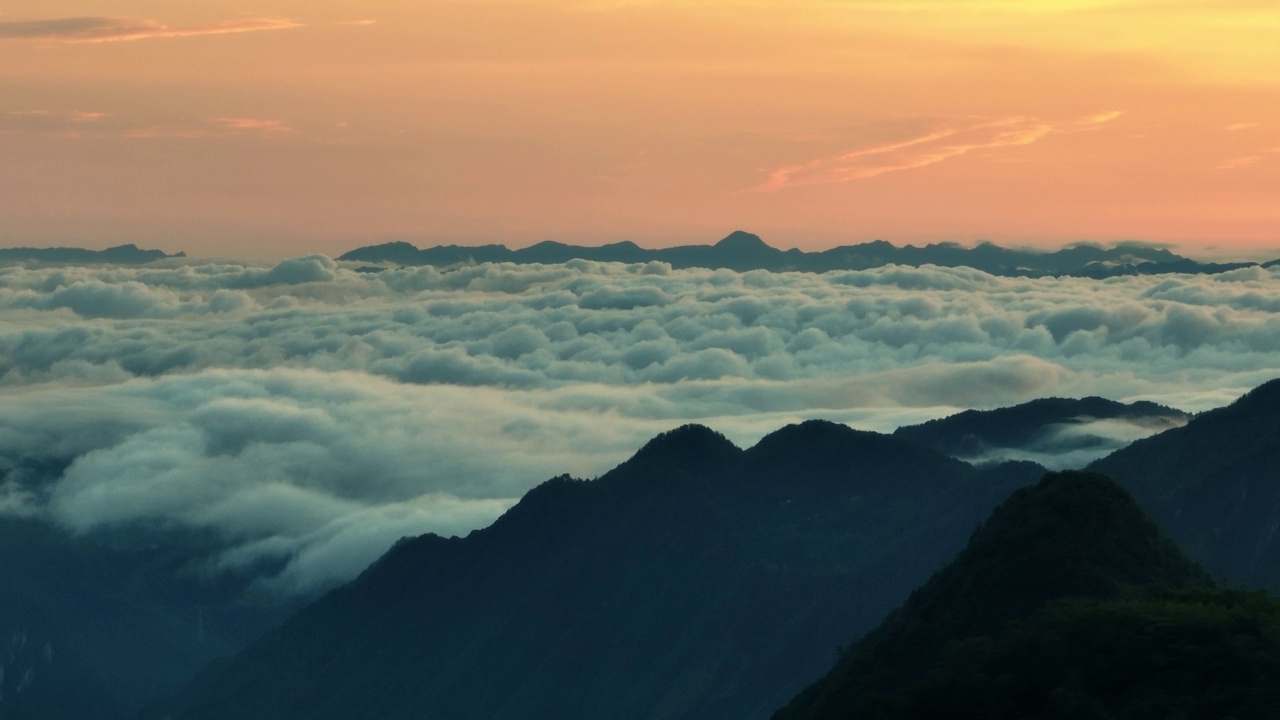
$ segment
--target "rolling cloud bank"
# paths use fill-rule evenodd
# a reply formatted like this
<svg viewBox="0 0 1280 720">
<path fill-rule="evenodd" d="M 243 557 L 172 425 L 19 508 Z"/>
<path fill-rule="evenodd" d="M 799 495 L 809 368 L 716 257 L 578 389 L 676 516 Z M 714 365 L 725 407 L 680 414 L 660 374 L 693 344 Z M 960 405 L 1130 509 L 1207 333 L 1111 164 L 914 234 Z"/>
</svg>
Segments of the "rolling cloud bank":
<svg viewBox="0 0 1280 720">
<path fill-rule="evenodd" d="M 308 594 L 352 577 L 401 536 L 429 532 L 455 535 L 487 524 L 533 485 L 560 472 L 592 477 L 624 459 L 648 437 L 686 421 L 703 422 L 745 446 L 786 422 L 819 416 L 882 432 L 968 407 L 989 408 L 1051 395 L 1149 399 L 1193 412 L 1222 405 L 1271 377 L 1280 360 L 1280 268 L 1249 267 L 1220 274 L 1118 277 L 1105 280 L 995 277 L 970 268 L 894 267 L 817 274 L 674 269 L 663 263 L 412 267 L 366 273 L 317 255 L 268 264 L 172 259 L 141 267 L 0 267 L 0 515 L 41 517 L 79 534 L 143 528 L 202 532 L 215 538 L 203 570 L 248 573 L 273 592 Z M 1147 433 L 1120 422 L 1111 430 L 1119 443 Z"/>
</svg>

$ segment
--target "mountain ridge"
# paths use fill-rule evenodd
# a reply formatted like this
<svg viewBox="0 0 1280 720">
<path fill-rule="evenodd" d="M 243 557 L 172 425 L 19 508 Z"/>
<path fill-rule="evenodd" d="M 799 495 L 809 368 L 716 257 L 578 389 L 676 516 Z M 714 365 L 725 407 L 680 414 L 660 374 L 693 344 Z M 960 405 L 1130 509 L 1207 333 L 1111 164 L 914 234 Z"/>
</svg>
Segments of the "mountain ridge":
<svg viewBox="0 0 1280 720">
<path fill-rule="evenodd" d="M 130 243 L 99 250 L 71 247 L 56 247 L 44 248 L 28 247 L 0 248 L 0 263 L 31 262 L 55 264 L 108 264 L 141 265 L 168 258 L 186 258 L 185 252 L 169 254 L 159 250 L 144 250 Z"/>
<path fill-rule="evenodd" d="M 453 718 L 670 719 L 765 716 L 829 663 L 832 644 L 865 630 L 960 547 L 976 522 L 1013 487 L 1033 481 L 1041 472 L 1032 465 L 983 472 L 908 441 L 812 421 L 782 429 L 744 451 L 704 426 L 685 426 L 651 440 L 629 460 L 594 480 L 555 477 L 530 493 L 492 525 L 461 538 L 418 537 L 402 541 L 355 581 L 332 592 L 240 654 L 206 669 L 186 691 L 143 717 L 206 718 L 407 718 L 433 714 Z"/>
<path fill-rule="evenodd" d="M 628 263 L 667 262 L 674 268 L 826 272 L 842 270 L 864 270 L 888 265 L 970 267 L 995 275 L 1023 277 L 1066 276 L 1098 278 L 1169 273 L 1214 274 L 1251 266 L 1268 267 L 1276 263 L 1239 262 L 1225 263 L 1199 262 L 1163 248 L 1124 242 L 1108 248 L 1083 243 L 1053 251 L 1018 250 L 984 242 L 970 248 L 949 241 L 920 246 L 897 246 L 882 240 L 809 252 L 797 249 L 781 250 L 769 245 L 757 235 L 738 229 L 712 245 L 692 245 L 647 249 L 628 241 L 596 246 L 578 246 L 547 240 L 516 250 L 499 244 L 471 246 L 441 245 L 419 248 L 403 240 L 361 247 L 342 254 L 337 260 L 370 263 L 447 266 L 474 262 L 561 263 L 574 259 Z"/>
</svg>

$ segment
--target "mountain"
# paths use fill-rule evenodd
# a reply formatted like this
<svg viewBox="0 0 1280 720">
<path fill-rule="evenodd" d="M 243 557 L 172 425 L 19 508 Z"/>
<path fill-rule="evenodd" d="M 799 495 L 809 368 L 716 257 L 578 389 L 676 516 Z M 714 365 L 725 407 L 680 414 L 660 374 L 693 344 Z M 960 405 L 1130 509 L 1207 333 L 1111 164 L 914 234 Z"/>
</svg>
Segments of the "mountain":
<svg viewBox="0 0 1280 720">
<path fill-rule="evenodd" d="M 78 248 L 0 248 L 0 263 L 33 262 L 53 264 L 111 264 L 140 265 L 171 257 L 185 257 L 185 253 L 181 252 L 171 255 L 159 250 L 142 250 L 132 243 L 100 250 L 93 250 Z"/>
<path fill-rule="evenodd" d="M 655 438 L 626 462 L 594 481 L 555 478 L 537 487 L 491 526 L 457 539 L 429 535 L 403 540 L 352 583 L 331 592 L 238 655 L 210 666 L 174 700 L 156 705 L 144 718 L 365 718 L 676 719 L 764 717 L 829 664 L 834 644 L 864 632 L 961 547 L 980 518 L 1013 488 L 1034 481 L 1043 470 L 1031 464 L 1008 464 L 983 471 L 899 438 L 813 421 L 780 429 L 744 452 L 705 427 L 687 426 Z"/>
<path fill-rule="evenodd" d="M 1251 391 L 1229 406 L 1201 413 L 1185 425 L 1137 442 L 1089 466 L 1092 470 L 1109 475 L 1127 488 L 1170 536 L 1216 576 L 1231 582 L 1280 592 L 1280 462 L 1280 380 L 1273 380 Z"/>
<path fill-rule="evenodd" d="M 950 718 L 1100 720 L 1165 720 L 1172 718 L 1203 720 L 1273 720 L 1280 705 L 1280 600 L 1261 591 L 1142 588 L 1125 592 L 1117 599 L 1061 601 L 1048 606 L 1026 620 L 1014 623 L 996 637 L 975 639 L 952 646 L 943 662 L 919 681 L 868 707 L 859 720 L 914 720 Z"/>
<path fill-rule="evenodd" d="M 1175 254 L 1166 249 L 1135 243 L 1124 243 L 1108 248 L 1091 245 L 1078 245 L 1051 252 L 1010 249 L 983 242 L 972 248 L 950 243 L 897 247 L 883 240 L 813 252 L 775 249 L 753 234 L 737 230 L 715 244 L 646 249 L 628 241 L 599 246 L 577 246 L 548 241 L 515 250 L 499 245 L 468 246 L 446 245 L 420 249 L 401 241 L 357 248 L 339 257 L 342 261 L 445 266 L 468 262 L 561 263 L 574 259 L 624 263 L 667 262 L 675 268 L 725 268 L 739 271 L 758 270 L 819 272 L 868 269 L 886 265 L 970 267 L 1001 276 L 1075 276 L 1101 278 L 1126 275 L 1176 273 L 1212 274 L 1249 266 L 1257 263 L 1201 263 Z"/>
<path fill-rule="evenodd" d="M 1192 416 L 1182 411 L 1145 401 L 1126 404 L 1098 397 L 1080 399 L 1054 398 L 1039 399 L 1011 407 L 992 410 L 969 410 L 947 417 L 897 429 L 893 435 L 929 446 L 947 455 L 973 463 L 1013 460 L 1031 460 L 1055 469 L 1079 468 L 1136 440 L 1186 423 Z"/>
<path fill-rule="evenodd" d="M 841 655 L 832 669 L 773 716 L 775 720 L 821 720 L 867 716 L 937 666 L 960 641 L 997 634 L 1012 621 L 1026 618 L 1051 601 L 1069 598 L 1113 598 L 1128 586 L 1154 584 L 1175 587 L 1206 585 L 1209 577 L 1162 536 L 1125 491 L 1101 475 L 1074 473 L 1048 474 L 1039 484 L 1014 492 L 973 535 L 966 548 L 878 626 Z M 948 717 L 963 717 L 964 706 L 955 706 Z"/>
</svg>

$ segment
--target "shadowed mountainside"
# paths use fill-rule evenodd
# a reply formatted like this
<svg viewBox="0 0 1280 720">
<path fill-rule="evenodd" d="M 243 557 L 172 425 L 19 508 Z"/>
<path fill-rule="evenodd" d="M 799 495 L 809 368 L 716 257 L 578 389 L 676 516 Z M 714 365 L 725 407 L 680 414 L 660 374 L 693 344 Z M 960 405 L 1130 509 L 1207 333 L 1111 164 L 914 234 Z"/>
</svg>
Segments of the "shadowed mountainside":
<svg viewBox="0 0 1280 720">
<path fill-rule="evenodd" d="M 1231 405 L 1202 413 L 1183 426 L 1136 442 L 1091 465 L 1091 469 L 1114 478 L 1136 497 L 1153 519 L 1194 559 L 1225 581 L 1280 592 L 1280 466 L 1280 380 L 1273 380 L 1252 390 Z"/>
<path fill-rule="evenodd" d="M 763 718 L 828 665 L 835 644 L 864 632 L 961 547 L 979 519 L 1014 487 L 1033 482 L 1043 471 L 1029 462 L 981 470 L 900 439 L 815 420 L 779 430 L 744 452 L 704 427 L 688 426 L 656 438 L 627 462 L 593 482 L 556 478 L 535 489 L 490 527 L 453 540 L 429 535 L 402 541 L 353 583 L 335 590 L 239 655 L 209 667 L 184 693 L 145 716 L 183 718 L 522 718 Z"/>
<path fill-rule="evenodd" d="M 478 246 L 445 245 L 420 249 L 404 241 L 357 248 L 340 256 L 339 260 L 373 263 L 445 266 L 471 262 L 562 263 L 575 259 L 630 263 L 665 262 L 676 268 L 825 272 L 839 270 L 861 270 L 889 265 L 969 267 L 1000 276 L 1074 276 L 1100 278 L 1130 275 L 1174 273 L 1211 274 L 1251 266 L 1258 263 L 1203 263 L 1174 254 L 1167 249 L 1132 243 L 1107 248 L 1084 244 L 1049 252 L 1003 248 L 987 242 L 971 248 L 952 243 L 897 247 L 883 240 L 813 252 L 775 249 L 751 233 L 735 231 L 715 244 L 646 249 L 628 241 L 597 246 L 575 246 L 547 240 L 518 250 L 495 244 Z"/>
<path fill-rule="evenodd" d="M 252 602 L 245 597 L 243 582 L 203 580 L 181 540 L 171 533 L 163 543 L 106 543 L 90 537 L 73 537 L 39 519 L 4 517 L 0 519 L 0 567 L 5 575 L 0 587 L 0 717 L 4 720 L 112 720 L 129 717 L 154 698 L 175 692 L 209 661 L 239 649 L 284 618 L 290 607 L 266 601 Z"/>
</svg>

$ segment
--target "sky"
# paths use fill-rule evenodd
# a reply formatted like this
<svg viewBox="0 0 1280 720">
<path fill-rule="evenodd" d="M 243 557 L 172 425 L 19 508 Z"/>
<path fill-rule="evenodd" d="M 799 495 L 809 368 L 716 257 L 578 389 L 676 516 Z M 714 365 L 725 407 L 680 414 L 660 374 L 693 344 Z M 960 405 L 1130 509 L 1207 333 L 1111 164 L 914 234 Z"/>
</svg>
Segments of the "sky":
<svg viewBox="0 0 1280 720">
<path fill-rule="evenodd" d="M 1130 240 L 1171 243 L 1191 254 L 1263 258 L 1280 257 L 1280 79 L 1280 6 L 1264 0 L 787 0 L 369 0 L 359 3 L 292 0 L 8 0 L 0 15 L 0 246 L 107 246 L 128 242 L 201 256 L 291 257 L 311 252 L 335 254 L 369 242 L 529 244 L 544 239 L 593 244 L 629 239 L 650 246 L 711 242 L 737 228 L 755 232 L 775 246 L 812 249 L 882 238 L 901 244 L 988 239 L 1016 246 Z"/>
</svg>

